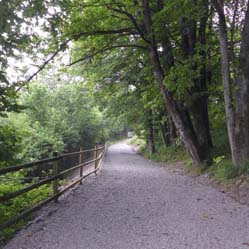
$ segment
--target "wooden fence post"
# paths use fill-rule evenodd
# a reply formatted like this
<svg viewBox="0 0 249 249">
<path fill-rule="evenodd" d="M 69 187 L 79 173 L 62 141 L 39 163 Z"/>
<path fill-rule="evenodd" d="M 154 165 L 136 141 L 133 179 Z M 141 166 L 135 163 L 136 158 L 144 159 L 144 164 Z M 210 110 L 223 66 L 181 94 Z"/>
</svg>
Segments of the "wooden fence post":
<svg viewBox="0 0 249 249">
<path fill-rule="evenodd" d="M 95 144 L 94 158 L 96 161 L 95 162 L 95 174 L 98 172 L 96 172 L 98 165 L 98 160 L 95 159 L 97 159 L 98 155 L 98 151 L 97 150 L 98 146 L 96 145 Z"/>
<path fill-rule="evenodd" d="M 58 191 L 59 184 L 59 180 L 57 179 L 52 182 L 53 195 L 54 195 L 58 194 L 59 190 Z M 54 176 L 58 174 L 59 168 L 59 164 L 57 160 L 53 162 L 53 174 Z M 53 154 L 53 157 L 57 157 L 58 155 L 57 151 L 56 153 L 55 151 Z M 55 202 L 59 201 L 58 200 L 58 198 L 55 198 Z"/>
<path fill-rule="evenodd" d="M 79 164 L 82 164 L 83 162 L 83 153 L 80 153 L 79 156 Z M 80 177 L 84 176 L 83 175 L 83 166 L 81 166 L 80 169 Z M 80 152 L 84 151 L 83 150 L 82 146 L 81 148 L 80 146 Z M 82 180 L 81 179 L 80 184 L 82 184 Z"/>
<path fill-rule="evenodd" d="M 102 149 L 98 151 L 98 157 L 101 155 L 102 151 Z M 98 159 L 98 168 L 101 160 L 101 159 Z M 102 145 L 101 144 L 101 146 L 102 146 Z"/>
</svg>

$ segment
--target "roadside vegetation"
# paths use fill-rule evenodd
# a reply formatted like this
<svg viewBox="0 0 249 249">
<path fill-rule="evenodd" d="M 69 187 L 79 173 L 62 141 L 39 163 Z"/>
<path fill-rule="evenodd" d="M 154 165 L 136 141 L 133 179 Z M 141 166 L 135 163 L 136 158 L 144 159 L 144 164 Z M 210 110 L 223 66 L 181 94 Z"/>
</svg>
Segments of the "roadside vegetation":
<svg viewBox="0 0 249 249">
<path fill-rule="evenodd" d="M 22 107 L 18 113 L 8 113 L 8 117 L 0 117 L 1 126 L 0 135 L 2 142 L 0 148 L 0 167 L 7 167 L 16 164 L 24 163 L 52 157 L 54 152 L 61 154 L 76 151 L 81 147 L 87 149 L 93 148 L 95 144 L 102 143 L 111 136 L 114 138 L 121 136 L 123 127 L 118 125 L 113 125 L 113 120 L 104 117 L 105 115 L 104 111 L 101 112 L 91 96 L 90 90 L 86 88 L 82 82 L 76 82 L 69 84 L 66 82 L 52 82 L 39 81 L 31 83 L 28 89 L 22 89 L 19 94 L 18 105 Z M 0 204 L 0 223 L 2 224 L 11 218 L 26 210 L 31 206 L 51 195 L 51 185 L 44 185 L 40 187 L 20 196 Z M 51 172 L 46 169 L 45 164 L 42 168 L 36 168 L 18 171 L 14 173 L 10 173 L 0 176 L 0 196 L 6 194 L 13 192 L 28 186 L 50 175 Z M 13 233 L 25 224 L 24 220 L 17 224 L 0 232 L 0 241 L 5 241 L 11 237 Z M 70 161 L 67 166 L 71 166 Z"/>
<path fill-rule="evenodd" d="M 139 136 L 135 135 L 129 140 L 129 144 L 134 145 L 137 151 L 139 152 L 146 158 L 153 161 L 167 164 L 181 162 L 184 164 L 184 170 L 185 174 L 189 174 L 194 175 L 208 174 L 212 178 L 221 184 L 230 184 L 235 183 L 237 179 L 244 178 L 242 179 L 249 182 L 249 163 L 245 162 L 239 169 L 234 167 L 230 156 L 228 148 L 217 148 L 213 150 L 213 155 L 219 155 L 221 151 L 224 153 L 219 156 L 214 156 L 213 163 L 208 169 L 205 165 L 201 166 L 201 165 L 197 168 L 193 166 L 192 161 L 190 157 L 186 151 L 181 141 L 179 140 L 172 146 L 164 146 L 158 138 L 159 143 L 156 144 L 156 151 L 153 153 L 151 153 L 146 145 L 146 140 L 144 136 Z M 217 142 L 220 143 L 220 141 Z"/>
</svg>

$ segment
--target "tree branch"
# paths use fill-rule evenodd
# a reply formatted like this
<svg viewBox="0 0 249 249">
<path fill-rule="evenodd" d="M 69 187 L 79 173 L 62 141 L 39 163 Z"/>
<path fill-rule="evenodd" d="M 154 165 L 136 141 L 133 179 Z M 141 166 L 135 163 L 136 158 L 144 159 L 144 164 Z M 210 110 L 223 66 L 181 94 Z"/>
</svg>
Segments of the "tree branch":
<svg viewBox="0 0 249 249">
<path fill-rule="evenodd" d="M 99 35 L 118 34 L 128 35 L 133 34 L 133 35 L 138 33 L 137 32 L 133 32 L 132 29 L 133 28 L 120 28 L 122 29 L 114 30 L 100 30 L 89 32 L 81 32 L 72 36 L 72 38 L 68 39 L 62 43 L 56 51 L 41 65 L 37 65 L 35 66 L 39 68 L 38 69 L 35 73 L 30 76 L 25 80 L 20 82 L 17 82 L 13 84 L 13 87 L 18 87 L 16 90 L 16 92 L 20 91 L 21 88 L 27 83 L 34 79 L 61 51 L 65 50 L 66 47 L 69 42 L 73 40 L 77 40 L 81 38 L 83 36 Z M 135 46 L 138 47 L 142 48 L 142 46 Z"/>
<path fill-rule="evenodd" d="M 72 36 L 73 41 L 74 40 L 77 40 L 83 36 L 87 36 L 102 35 L 118 34 L 122 34 L 133 35 L 138 34 L 131 28 L 120 28 L 122 29 L 114 30 L 99 30 L 87 32 L 80 32 L 77 34 Z"/>
<path fill-rule="evenodd" d="M 67 45 L 71 40 L 69 39 L 67 40 L 61 44 L 59 48 L 41 65 L 36 65 L 39 69 L 33 74 L 30 76 L 24 81 L 16 83 L 13 84 L 14 87 L 17 86 L 19 87 L 16 89 L 16 93 L 17 92 L 21 89 L 23 85 L 29 82 L 41 72 L 61 51 L 65 50 L 65 49 Z"/>
<path fill-rule="evenodd" d="M 219 0 L 211 0 L 211 2 L 218 13 L 220 15 L 224 15 L 223 10 L 222 12 L 223 6 L 223 2 L 222 2 Z"/>
<path fill-rule="evenodd" d="M 145 36 L 145 35 L 139 26 L 136 19 L 135 19 L 133 15 L 128 12 L 121 9 L 114 8 L 109 5 L 107 5 L 107 8 L 115 12 L 117 12 L 126 16 L 130 19 L 135 28 L 138 32 L 141 37 L 146 43 L 150 44 L 150 42 Z"/>
<path fill-rule="evenodd" d="M 89 54 L 69 64 L 66 66 L 71 66 L 83 61 L 87 60 L 88 59 L 92 58 L 97 55 L 113 49 L 120 48 L 135 48 L 144 49 L 146 50 L 147 48 L 143 46 L 138 45 L 134 45 L 125 44 L 121 45 L 116 45 L 108 47 L 104 47 L 101 49 L 91 54 Z"/>
</svg>

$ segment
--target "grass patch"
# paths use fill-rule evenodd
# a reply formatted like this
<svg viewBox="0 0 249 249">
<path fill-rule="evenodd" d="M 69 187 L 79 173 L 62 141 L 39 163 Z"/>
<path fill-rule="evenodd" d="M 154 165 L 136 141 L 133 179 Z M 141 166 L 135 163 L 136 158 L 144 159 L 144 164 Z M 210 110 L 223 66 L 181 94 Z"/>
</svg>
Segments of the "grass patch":
<svg viewBox="0 0 249 249">
<path fill-rule="evenodd" d="M 193 166 L 192 160 L 190 158 L 186 163 L 185 161 L 185 165 L 184 172 L 186 174 L 190 174 L 196 176 L 198 176 L 206 172 L 207 171 L 207 167 L 206 164 L 199 165 L 197 166 Z"/>
<path fill-rule="evenodd" d="M 210 168 L 208 171 L 214 176 L 214 178 L 220 181 L 225 182 L 229 180 L 238 176 L 238 172 L 236 168 L 233 165 L 231 160 L 227 159 L 223 159 L 223 160 L 217 163 L 215 161 L 214 163 Z"/>
<path fill-rule="evenodd" d="M 187 164 L 192 164 L 192 160 L 190 158 L 185 148 L 181 145 L 165 147 L 164 145 L 160 144 L 156 144 L 156 152 L 152 154 L 146 150 L 146 142 L 144 138 L 143 137 L 139 137 L 136 135 L 128 142 L 131 144 L 138 146 L 139 150 L 144 156 L 146 158 L 156 162 L 171 163 L 178 161 L 184 161 L 186 165 Z"/>
<path fill-rule="evenodd" d="M 0 204 L 0 223 L 4 223 L 11 218 L 16 216 L 31 206 L 39 202 L 51 194 L 51 188 L 50 184 L 46 184 L 36 189 L 30 191 L 17 197 Z M 22 180 L 25 176 L 23 171 L 13 173 L 9 173 L 4 176 L 0 176 L 0 195 L 8 194 L 9 193 L 14 192 L 25 187 L 29 185 L 22 182 Z M 21 220 L 21 221 L 15 224 L 10 227 L 0 231 L 0 248 L 8 240 L 12 237 L 15 232 L 21 228 L 25 224 L 25 220 Z"/>
<path fill-rule="evenodd" d="M 172 163 L 178 161 L 183 161 L 187 163 L 189 161 L 189 157 L 186 151 L 183 147 L 176 147 L 172 146 L 168 147 L 160 146 L 161 147 L 157 147 L 157 149 L 155 153 L 151 154 L 149 152 L 145 151 L 144 152 L 144 156 L 149 159 L 157 162 Z"/>
<path fill-rule="evenodd" d="M 234 167 L 234 166 L 231 159 L 227 158 L 224 157 L 226 156 L 222 156 L 214 159 L 214 163 L 210 168 L 208 171 L 213 175 L 215 179 L 220 180 L 218 181 L 226 182 L 237 177 L 241 175 L 249 176 L 249 163 L 248 161 L 243 164 L 239 167 Z"/>
</svg>

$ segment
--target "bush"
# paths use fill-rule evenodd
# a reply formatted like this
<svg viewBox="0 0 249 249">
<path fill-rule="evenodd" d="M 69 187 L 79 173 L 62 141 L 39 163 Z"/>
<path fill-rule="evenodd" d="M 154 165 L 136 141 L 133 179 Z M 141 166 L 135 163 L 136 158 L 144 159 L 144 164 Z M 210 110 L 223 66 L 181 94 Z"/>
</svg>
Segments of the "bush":
<svg viewBox="0 0 249 249">
<path fill-rule="evenodd" d="M 145 150 L 146 146 L 146 142 L 144 138 L 140 137 L 139 138 L 137 135 L 133 136 L 133 139 L 132 137 L 129 143 L 135 145 L 137 145 L 139 147 L 139 151 L 143 152 Z"/>
<path fill-rule="evenodd" d="M 3 224 L 11 218 L 16 216 L 22 212 L 26 210 L 33 205 L 39 202 L 50 195 L 51 191 L 50 185 L 43 185 L 43 186 L 28 192 L 17 197 L 0 204 L 0 223 Z M 3 195 L 12 192 L 14 192 L 27 186 L 23 181 L 25 175 L 23 171 L 13 173 L 9 173 L 3 176 L 0 176 L 0 194 Z M 26 223 L 22 220 L 9 228 L 7 228 L 0 232 L 0 248 L 2 243 L 9 239 L 13 234 L 15 232 L 22 227 Z"/>
<path fill-rule="evenodd" d="M 212 167 L 209 170 L 217 180 L 224 181 L 226 181 L 235 177 L 238 175 L 238 171 L 233 165 L 231 160 L 230 159 L 226 159 L 225 156 L 220 156 L 216 158 L 214 158 L 214 163 Z"/>
</svg>

